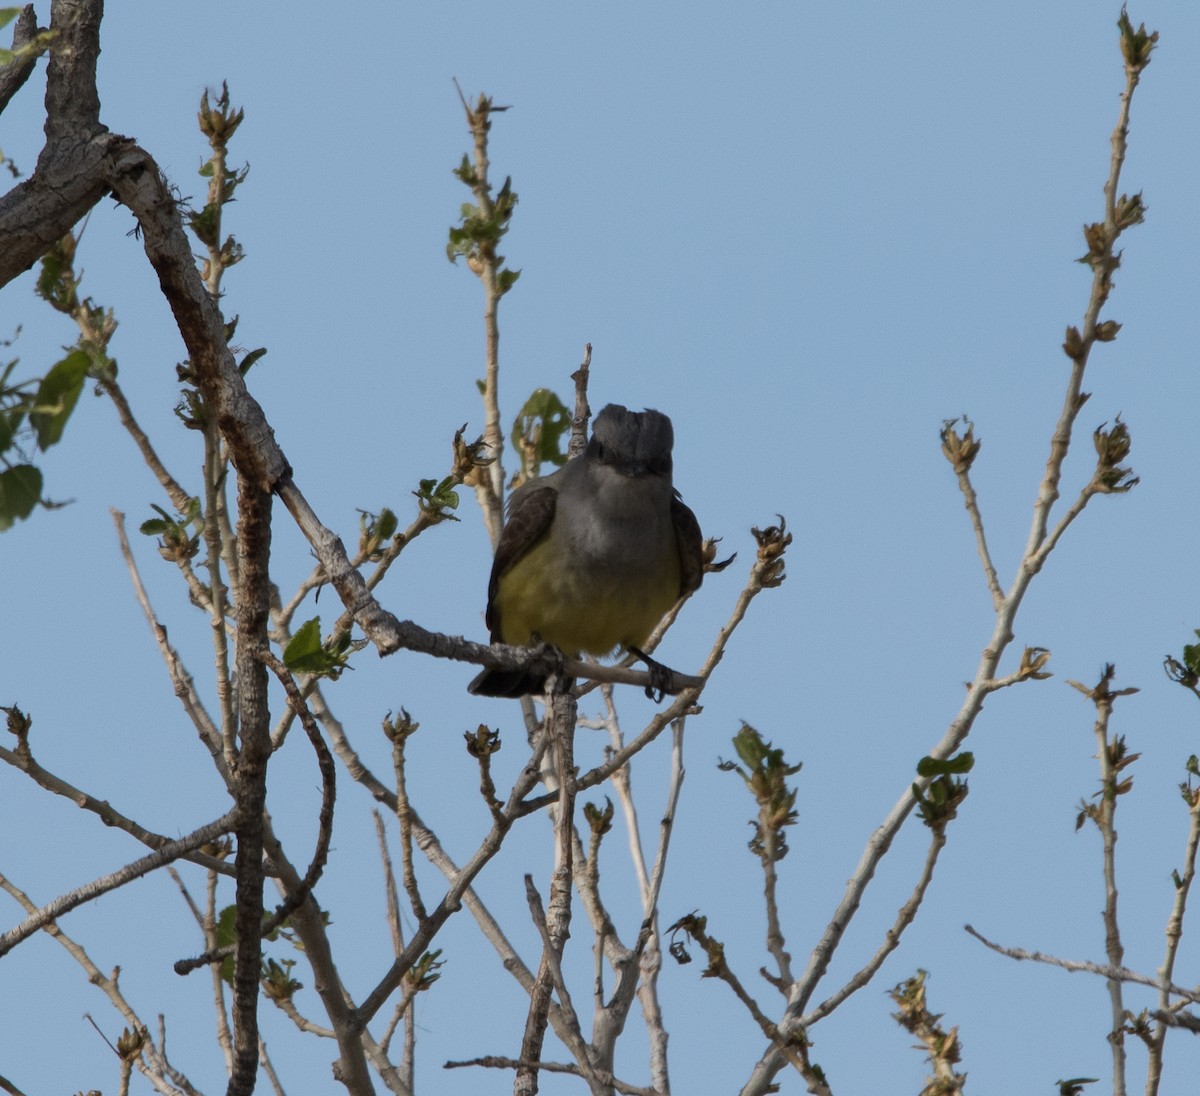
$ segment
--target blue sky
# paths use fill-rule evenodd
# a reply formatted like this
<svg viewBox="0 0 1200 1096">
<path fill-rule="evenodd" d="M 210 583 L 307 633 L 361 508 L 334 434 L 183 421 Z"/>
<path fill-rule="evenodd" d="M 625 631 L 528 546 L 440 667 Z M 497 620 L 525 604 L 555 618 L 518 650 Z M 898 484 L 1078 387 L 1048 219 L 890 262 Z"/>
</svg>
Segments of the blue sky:
<svg viewBox="0 0 1200 1096">
<path fill-rule="evenodd" d="M 305 493 L 325 522 L 353 542 L 359 508 L 412 514 L 417 481 L 446 472 L 453 430 L 481 428 L 482 297 L 474 277 L 444 259 L 445 232 L 468 193 L 450 175 L 469 142 L 451 79 L 513 107 L 493 127 L 493 173 L 512 176 L 521 201 L 504 252 L 523 277 L 502 306 L 502 401 L 507 418 L 538 385 L 566 393 L 585 341 L 594 344 L 592 402 L 660 408 L 676 423 L 676 481 L 704 527 L 740 560 L 707 582 L 661 650 L 673 666 L 695 667 L 731 608 L 753 551 L 748 529 L 784 513 L 795 536 L 787 583 L 755 603 L 688 728 L 686 781 L 663 922 L 700 908 L 748 983 L 765 959 L 759 873 L 745 846 L 751 805 L 736 779 L 715 769 L 743 718 L 802 762 L 799 825 L 781 875 L 789 950 L 806 958 L 871 834 L 955 712 L 993 621 L 959 492 L 936 439 L 942 420 L 968 412 L 984 444 L 974 474 L 1002 582 L 1018 562 L 1066 375 L 1062 330 L 1081 319 L 1089 287 L 1080 224 L 1099 218 L 1121 77 L 1113 4 L 814 3 L 539 5 L 358 5 L 350 17 L 221 2 L 167 5 L 127 0 L 105 16 L 100 85 L 105 124 L 140 140 L 184 194 L 202 195 L 198 96 L 223 78 L 248 115 L 232 149 L 252 170 L 226 221 L 249 255 L 227 278 L 226 312 L 240 314 L 239 342 L 270 350 L 250 378 Z M 811 1034 L 838 1095 L 919 1091 L 924 1068 L 882 990 L 924 967 L 932 1006 L 960 1027 L 972 1090 L 1052 1092 L 1056 1078 L 1108 1075 L 1107 997 L 1100 981 L 1000 959 L 961 932 L 965 921 L 998 940 L 1077 958 L 1103 957 L 1098 837 L 1073 831 L 1077 803 L 1097 788 L 1091 708 L 1063 681 L 1094 681 L 1107 660 L 1141 693 L 1118 706 L 1118 727 L 1143 754 L 1117 823 L 1128 966 L 1157 968 L 1187 821 L 1175 789 L 1197 744 L 1195 702 L 1163 677 L 1160 660 L 1200 627 L 1195 568 L 1194 400 L 1200 8 L 1161 0 L 1130 11 L 1163 37 L 1136 98 L 1123 190 L 1144 191 L 1149 220 L 1129 235 L 1108 315 L 1125 328 L 1093 355 L 1066 493 L 1091 473 L 1090 430 L 1119 413 L 1132 429 L 1137 489 L 1095 501 L 1039 577 L 1019 617 L 1016 643 L 1052 648 L 1054 679 L 994 695 L 969 742 L 978 763 L 923 915 L 878 979 Z M 87 398 L 46 466 L 48 494 L 74 504 L 26 523 L 0 539 L 0 701 L 31 711 L 41 763 L 165 833 L 182 833 L 225 810 L 223 795 L 178 710 L 118 555 L 108 508 L 141 522 L 162 499 L 104 401 Z M 418 719 L 418 804 L 462 855 L 486 823 L 459 735 L 485 720 L 510 737 L 503 764 L 520 764 L 517 708 L 466 696 L 470 669 L 402 654 L 381 662 L 368 652 L 329 696 L 373 764 L 387 768 L 379 718 L 403 705 Z M 174 1056 L 206 1092 L 223 1088 L 204 982 L 177 980 L 169 963 L 197 949 L 187 912 L 165 877 L 151 878 L 63 920 L 148 1017 L 166 1011 Z M 196 489 L 199 449 L 172 418 L 182 346 L 124 210 L 105 201 L 92 213 L 80 252 L 86 289 L 122 323 L 112 347 L 136 411 L 179 476 Z M 119 1034 L 114 1014 L 52 940 L 36 939 L 3 960 L 1 1073 L 35 1092 L 114 1087 L 112 1057 L 80 1014 Z M 445 937 L 446 975 L 420 1005 L 419 1090 L 506 1092 L 508 1075 L 441 1075 L 444 1059 L 515 1052 L 525 1005 L 463 915 Z M 0 773 L 1 870 L 43 902 L 140 852 L 8 769 Z M 434 529 L 409 548 L 382 591 L 386 607 L 429 628 L 482 639 L 489 547 L 466 492 L 459 523 Z M 755 1026 L 697 964 L 662 975 L 676 1092 L 735 1092 L 762 1050 Z M 322 886 L 345 978 L 359 993 L 372 984 L 388 949 L 368 798 L 343 778 L 332 866 Z M 924 839 L 914 826 L 896 843 L 830 975 L 829 990 L 870 954 L 914 881 Z M 33 295 L 30 274 L 0 292 L 0 332 L 30 374 L 42 372 L 75 333 Z M 138 537 L 138 559 L 157 609 L 199 681 L 206 681 L 208 627 L 150 543 Z M 545 826 L 534 820 L 479 888 L 533 957 L 519 876 L 549 870 Z M 306 835 L 316 811 L 316 773 L 297 743 L 277 758 L 270 808 Z M 263 1009 L 291 1093 L 326 1078 L 330 1052 Z M 0 148 L 28 172 L 40 146 L 40 73 L 0 120 Z M 284 592 L 312 567 L 307 547 L 280 510 L 273 567 Z M 644 825 L 662 808 L 666 742 L 637 762 Z M 608 847 L 613 904 L 635 933 L 621 838 Z M 1168 1091 L 1200 1063 L 1180 1035 L 1168 1041 Z M 571 944 L 585 1001 L 590 942 L 581 920 Z M 636 1034 L 620 1072 L 646 1083 Z M 633 695 L 621 698 L 627 731 L 650 711 Z M 543 1092 L 580 1090 L 548 1076 Z"/>
</svg>

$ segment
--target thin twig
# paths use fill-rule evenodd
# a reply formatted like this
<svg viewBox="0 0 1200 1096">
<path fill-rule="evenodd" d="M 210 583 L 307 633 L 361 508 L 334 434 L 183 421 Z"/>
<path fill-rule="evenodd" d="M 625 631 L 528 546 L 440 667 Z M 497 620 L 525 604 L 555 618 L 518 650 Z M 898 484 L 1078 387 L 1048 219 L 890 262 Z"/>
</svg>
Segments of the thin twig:
<svg viewBox="0 0 1200 1096">
<path fill-rule="evenodd" d="M 119 812 L 108 803 L 82 790 L 43 768 L 26 745 L 13 751 L 0 746 L 0 760 L 23 772 L 42 788 L 71 801 L 77 806 L 94 814 L 107 826 L 126 832 L 151 849 L 158 850 L 171 844 L 171 839 L 150 830 Z M 233 875 L 232 868 L 204 852 L 190 851 L 180 858 L 225 875 Z"/>
<path fill-rule="evenodd" d="M 322 781 L 322 801 L 318 816 L 318 835 L 310 865 L 298 888 L 286 892 L 283 902 L 262 922 L 261 933 L 266 936 L 280 927 L 311 893 L 323 873 L 331 841 L 336 793 L 336 775 L 332 757 L 287 667 L 268 650 L 260 650 L 256 656 L 277 676 L 317 755 Z M 236 944 L 210 948 L 200 955 L 174 964 L 175 973 L 182 975 L 223 959 L 235 952 Z"/>
<path fill-rule="evenodd" d="M 1189 813 L 1189 826 L 1185 849 L 1183 869 L 1178 875 L 1172 909 L 1165 931 L 1166 944 L 1163 962 L 1157 971 L 1162 984 L 1159 993 L 1159 1008 L 1156 1013 L 1158 1025 L 1148 1043 L 1149 1059 L 1147 1075 L 1146 1096 L 1157 1096 L 1161 1082 L 1166 1029 L 1173 1025 L 1163 1017 L 1173 1014 L 1171 996 L 1166 987 L 1172 978 L 1182 936 L 1184 918 L 1191 887 L 1195 881 L 1197 852 L 1200 847 L 1200 794 L 1188 784 L 1187 789 L 1192 798 Z"/>
<path fill-rule="evenodd" d="M 399 955 L 403 949 L 403 931 L 400 919 L 399 903 L 396 882 L 382 816 L 377 809 L 372 812 L 384 875 L 384 881 L 386 904 L 386 915 L 392 940 L 394 954 Z"/>
<path fill-rule="evenodd" d="M 987 544 L 983 521 L 976 493 L 970 479 L 969 464 L 955 465 L 958 484 L 963 495 L 965 506 L 970 517 L 976 540 L 978 553 L 995 611 L 999 612 L 1003 604 L 1004 594 Z"/>
<path fill-rule="evenodd" d="M 117 978 L 118 969 L 110 978 L 98 968 L 83 947 L 61 930 L 57 924 L 52 922 L 42 927 L 42 931 L 59 943 L 83 970 L 90 984 L 97 986 L 109 999 L 128 1027 L 145 1035 L 143 1051 L 137 1066 L 162 1096 L 200 1096 L 185 1076 L 170 1065 L 166 1053 L 165 1027 L 160 1017 L 159 1027 L 160 1033 L 158 1044 L 150 1037 L 149 1031 L 122 993 Z M 32 915 L 38 909 L 29 896 L 0 873 L 0 887 Z"/>
<path fill-rule="evenodd" d="M 0 937 L 0 958 L 16 945 L 67 912 L 78 907 L 174 861 L 197 848 L 230 832 L 235 826 L 236 810 L 231 812 L 199 828 L 183 838 L 168 842 L 154 852 L 115 871 L 64 894 L 32 914 L 22 923 Z"/>
<path fill-rule="evenodd" d="M 963 929 L 993 951 L 1019 961 L 1028 960 L 1058 967 L 1072 973 L 1085 972 L 1127 983 L 1133 983 L 1166 990 L 1170 994 L 1193 1004 L 1200 1004 L 1200 991 L 1190 990 L 1173 983 L 1164 983 L 1159 977 L 1142 974 L 1125 967 L 1118 967 L 1086 961 L 1066 960 L 1037 951 L 1002 946 L 988 939 L 968 924 Z"/>
<path fill-rule="evenodd" d="M 135 595 L 150 626 L 157 646 L 169 672 L 176 694 L 205 747 L 213 759 L 219 774 L 228 788 L 232 788 L 232 777 L 222 751 L 221 732 L 208 714 L 189 674 L 178 654 L 168 640 L 166 628 L 158 621 L 141 578 L 125 530 L 125 514 L 114 509 L 110 511 L 117 533 L 120 550 L 134 588 Z"/>
<path fill-rule="evenodd" d="M 509 1058 L 501 1056 L 486 1056 L 468 1060 L 448 1061 L 443 1065 L 445 1069 L 473 1067 L 495 1068 L 512 1070 L 525 1069 L 549 1073 L 559 1073 L 583 1077 L 581 1069 L 573 1063 L 559 1063 L 542 1060 L 528 1060 Z M 664 1096 L 660 1089 L 635 1086 L 601 1072 L 597 1074 L 605 1084 L 610 1084 L 618 1092 L 626 1096 Z"/>
<path fill-rule="evenodd" d="M 932 829 L 931 843 L 927 853 L 922 873 L 910 897 L 900 909 L 894 922 L 885 934 L 884 940 L 872 958 L 836 992 L 804 1016 L 800 1024 L 806 1029 L 830 1014 L 855 992 L 871 981 L 886 958 L 898 945 L 904 931 L 912 922 L 923 901 L 925 893 L 932 878 L 937 860 L 946 843 L 946 833 L 943 827 Z"/>
<path fill-rule="evenodd" d="M 576 772 L 574 762 L 574 736 L 576 728 L 576 702 L 569 692 L 553 688 L 550 703 L 546 711 L 545 720 L 553 754 L 557 793 L 553 814 L 554 830 L 554 865 L 551 878 L 549 907 L 546 916 L 548 928 L 541 961 L 532 989 L 521 1048 L 521 1059 L 531 1061 L 541 1059 L 555 966 L 561 959 L 570 927 L 575 827 Z M 518 1068 L 514 1086 L 514 1096 L 534 1096 L 538 1090 L 537 1071 L 531 1068 Z M 576 1040 L 570 1018 L 564 1016 L 569 1046 Z M 567 1003 L 560 998 L 560 1006 L 566 1011 Z"/>
<path fill-rule="evenodd" d="M 959 712 L 929 756 L 944 760 L 957 752 L 971 731 L 987 696 L 996 689 L 996 670 L 1005 651 L 1013 641 L 1016 616 L 1031 583 L 1064 532 L 1090 499 L 1089 485 L 1063 517 L 1048 540 L 1047 533 L 1052 508 L 1059 497 L 1059 484 L 1074 425 L 1087 397 L 1082 396 L 1082 382 L 1090 351 L 1096 340 L 1099 315 L 1111 292 L 1115 244 L 1120 232 L 1116 218 L 1116 199 L 1124 156 L 1130 101 L 1138 77 L 1127 70 L 1127 80 L 1112 141 L 1112 155 L 1105 190 L 1105 233 L 1098 252 L 1092 256 L 1093 282 L 1078 345 L 1071 348 L 1071 369 L 1032 516 L 1028 538 L 1017 573 L 998 610 L 992 634 L 982 652 L 977 670 Z M 841 899 L 799 979 L 795 982 L 780 1029 L 786 1036 L 798 1030 L 809 999 L 823 976 L 877 869 L 916 803 L 909 785 L 880 825 L 872 834 Z M 765 1096 L 783 1064 L 783 1056 L 776 1047 L 769 1047 L 757 1063 L 742 1091 L 742 1096 Z"/>
<path fill-rule="evenodd" d="M 1098 711 L 1094 728 L 1101 771 L 1101 797 L 1095 819 L 1103 840 L 1103 875 L 1105 887 L 1105 905 L 1103 917 L 1109 966 L 1120 969 L 1123 965 L 1124 951 L 1121 941 L 1118 918 L 1118 892 L 1116 882 L 1115 849 L 1118 835 L 1115 824 L 1118 778 L 1108 728 L 1114 702 L 1106 684 L 1112 678 L 1111 664 L 1106 669 L 1100 685 L 1090 693 Z M 1111 1026 L 1108 1037 L 1113 1061 L 1113 1096 L 1126 1096 L 1126 1063 L 1124 1041 L 1125 1012 L 1121 979 L 1109 978 L 1107 982 L 1111 1008 Z"/>
<path fill-rule="evenodd" d="M 574 1055 L 582 1073 L 595 1096 L 603 1096 L 605 1086 L 597 1076 L 591 1061 L 579 1020 L 566 985 L 561 966 L 561 948 L 552 937 L 543 908 L 541 897 L 531 876 L 527 874 L 525 878 L 526 896 L 532 919 L 543 942 L 544 952 L 558 999 L 564 1014 L 568 1034 L 567 1045 Z"/>
<path fill-rule="evenodd" d="M 359 1017 L 363 1023 L 368 1023 L 399 984 L 404 975 L 420 957 L 441 927 L 464 900 L 472 882 L 487 863 L 499 852 L 508 833 L 518 816 L 518 808 L 539 778 L 538 768 L 545 743 L 544 739 L 516 781 L 500 818 L 494 820 L 491 828 L 466 864 L 448 875 L 449 885 L 441 901 L 420 923 L 402 953 L 359 1007 Z M 413 823 L 419 846 L 427 853 L 426 841 L 431 847 L 437 842 L 430 831 L 421 824 L 413 811 Z M 451 862 L 442 853 L 438 864 Z"/>
</svg>

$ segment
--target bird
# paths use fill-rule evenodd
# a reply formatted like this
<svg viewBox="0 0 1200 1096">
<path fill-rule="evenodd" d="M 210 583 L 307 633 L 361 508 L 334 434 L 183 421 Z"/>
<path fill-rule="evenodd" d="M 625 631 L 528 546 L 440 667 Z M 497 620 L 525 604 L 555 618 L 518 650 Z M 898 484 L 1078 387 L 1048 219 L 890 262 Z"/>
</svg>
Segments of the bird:
<svg viewBox="0 0 1200 1096">
<path fill-rule="evenodd" d="M 672 484 L 673 427 L 668 416 L 656 410 L 635 411 L 610 403 L 595 417 L 591 439 L 582 453 L 551 474 L 525 483 L 512 494 L 490 574 L 486 619 L 492 642 L 514 645 L 552 644 L 566 654 L 606 656 L 620 647 L 637 653 L 663 616 L 681 597 L 698 589 L 703 577 L 703 539 L 697 519 Z M 514 698 L 546 691 L 546 672 L 484 668 L 467 688 L 474 695 Z M 670 672 L 647 659 L 652 671 Z"/>
</svg>

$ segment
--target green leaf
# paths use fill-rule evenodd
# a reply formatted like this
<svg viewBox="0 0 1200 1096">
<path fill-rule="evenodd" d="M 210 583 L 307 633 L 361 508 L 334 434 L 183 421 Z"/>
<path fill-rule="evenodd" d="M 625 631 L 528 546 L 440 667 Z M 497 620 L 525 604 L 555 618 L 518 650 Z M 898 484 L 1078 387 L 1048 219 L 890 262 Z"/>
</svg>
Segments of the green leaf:
<svg viewBox="0 0 1200 1096">
<path fill-rule="evenodd" d="M 450 511 L 457 509 L 460 501 L 454 488 L 457 481 L 450 475 L 439 481 L 431 478 L 419 480 L 419 489 L 412 493 L 417 497 L 419 506 L 426 514 L 439 520 L 457 520 Z"/>
<path fill-rule="evenodd" d="M 1187 669 L 1194 674 L 1200 674 L 1200 644 L 1194 644 L 1190 645 L 1185 645 L 1183 649 L 1183 662 Z M 1200 636 L 1200 631 L 1197 631 L 1197 635 Z"/>
<path fill-rule="evenodd" d="M 752 769 L 756 767 L 767 757 L 769 748 L 755 729 L 747 724 L 743 723 L 742 728 L 732 741 L 739 756 L 746 765 Z"/>
<path fill-rule="evenodd" d="M 535 458 L 538 464 L 550 463 L 560 467 L 567 459 L 562 437 L 570 430 L 571 415 L 566 406 L 554 392 L 544 387 L 533 391 L 515 419 L 511 434 L 512 445 L 519 452 L 524 452 L 526 440 L 536 440 Z"/>
<path fill-rule="evenodd" d="M 391 540 L 398 528 L 398 518 L 390 509 L 385 507 L 380 513 L 376 527 L 376 532 L 381 540 Z"/>
<path fill-rule="evenodd" d="M 60 440 L 67 421 L 75 406 L 84 384 L 91 359 L 84 350 L 75 350 L 53 367 L 40 384 L 34 407 L 30 414 L 30 422 L 35 430 L 40 448 L 46 450 Z"/>
<path fill-rule="evenodd" d="M 917 774 L 923 777 L 930 777 L 967 774 L 972 770 L 974 763 L 974 754 L 969 751 L 948 759 L 941 760 L 926 756 L 919 761 L 917 767 Z"/>
<path fill-rule="evenodd" d="M 323 652 L 319 616 L 306 621 L 296 632 L 284 651 L 284 663 L 291 670 L 298 672 L 308 672 L 310 666 Z"/>
<path fill-rule="evenodd" d="M 0 453 L 4 452 L 12 445 L 14 435 L 22 417 L 20 410 L 0 414 Z"/>
<path fill-rule="evenodd" d="M 1060 1096 L 1081 1096 L 1084 1086 L 1098 1082 L 1098 1078 L 1085 1078 L 1081 1077 L 1067 1080 L 1060 1080 L 1056 1082 L 1059 1087 Z"/>
<path fill-rule="evenodd" d="M 505 269 L 500 271 L 497 277 L 498 292 L 502 295 L 506 294 L 520 277 L 521 271 Z"/>
<path fill-rule="evenodd" d="M 236 945 L 237 938 L 236 927 L 236 908 L 233 904 L 223 908 L 218 915 L 215 934 L 216 945 L 221 948 Z M 221 977 L 228 984 L 233 985 L 235 958 L 232 954 L 227 956 L 222 960 Z"/>
<path fill-rule="evenodd" d="M 0 532 L 8 529 L 17 520 L 25 519 L 39 502 L 41 495 L 43 480 L 42 473 L 34 466 L 27 464 L 12 466 L 0 474 Z"/>
<path fill-rule="evenodd" d="M 200 242 L 211 248 L 218 248 L 218 239 L 220 208 L 219 204 L 209 203 L 202 210 L 189 213 L 187 219 L 189 226 Z"/>
<path fill-rule="evenodd" d="M 363 645 L 352 643 L 349 632 L 345 632 L 331 645 L 323 644 L 321 640 L 320 618 L 316 617 L 302 624 L 284 651 L 284 664 L 293 672 L 316 676 L 326 676 L 336 681 L 348 666 L 348 658 L 351 651 Z"/>
<path fill-rule="evenodd" d="M 237 367 L 242 376 L 246 375 L 251 367 L 268 352 L 266 348 L 258 348 L 247 353 Z"/>
</svg>

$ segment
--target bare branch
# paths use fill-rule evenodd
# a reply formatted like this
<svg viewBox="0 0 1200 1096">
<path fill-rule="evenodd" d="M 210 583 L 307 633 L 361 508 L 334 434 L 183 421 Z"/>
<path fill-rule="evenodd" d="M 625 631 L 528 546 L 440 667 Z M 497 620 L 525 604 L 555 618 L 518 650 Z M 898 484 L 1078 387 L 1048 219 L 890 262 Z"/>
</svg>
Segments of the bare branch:
<svg viewBox="0 0 1200 1096">
<path fill-rule="evenodd" d="M 552 679 L 549 688 L 551 695 L 545 716 L 546 730 L 553 753 L 555 778 L 558 785 L 554 813 L 554 865 L 551 877 L 549 908 L 546 915 L 547 929 L 541 962 L 533 986 L 521 1048 L 521 1060 L 535 1061 L 541 1058 L 555 967 L 560 962 L 569 934 L 573 871 L 576 776 L 574 761 L 574 738 L 577 712 L 575 699 L 563 687 L 563 678 Z M 514 1085 L 514 1096 L 534 1096 L 538 1089 L 536 1068 L 520 1067 Z M 576 1020 L 572 1031 L 569 1000 L 560 988 L 560 1004 L 565 1013 L 568 1046 L 583 1043 Z M 596 1093 L 594 1078 L 589 1078 L 589 1084 Z"/>
<path fill-rule="evenodd" d="M 75 889 L 43 907 L 19 925 L 0 937 L 0 956 L 4 955 L 17 944 L 62 915 L 79 906 L 181 858 L 195 849 L 228 833 L 234 828 L 235 812 L 231 811 L 217 820 L 201 827 L 185 837 L 168 842 L 151 854 L 116 871 Z"/>
<path fill-rule="evenodd" d="M 237 822 L 235 917 L 236 943 L 233 989 L 234 1066 L 226 1096 L 251 1096 L 258 1069 L 258 1026 L 257 1007 L 262 956 L 263 866 L 267 767 L 271 756 L 270 719 L 265 661 L 269 612 L 269 568 L 271 496 L 239 469 L 238 482 L 238 527 L 237 548 L 242 572 L 236 607 L 237 638 L 235 662 L 238 684 L 237 710 L 240 747 L 234 786 Z"/>
<path fill-rule="evenodd" d="M 386 914 L 392 941 L 394 954 L 399 955 L 403 949 L 403 930 L 401 925 L 398 895 L 391 857 L 387 843 L 383 818 L 378 810 L 372 811 L 384 874 L 386 902 Z M 386 1048 L 386 1040 L 382 1041 Z"/>
<path fill-rule="evenodd" d="M 944 828 L 934 828 L 921 876 L 916 885 L 912 894 L 899 911 L 895 921 L 886 933 L 883 943 L 869 961 L 837 991 L 802 1018 L 801 1025 L 806 1029 L 833 1012 L 848 997 L 871 981 L 886 958 L 898 945 L 905 929 L 912 923 L 921 904 L 928 886 L 932 879 L 936 862 L 946 842 L 946 832 Z"/>
<path fill-rule="evenodd" d="M 583 1073 L 578 1065 L 567 1063 L 558 1063 L 541 1060 L 530 1060 L 516 1059 L 499 1056 L 487 1056 L 469 1060 L 445 1062 L 444 1068 L 449 1069 L 472 1067 L 494 1068 L 515 1070 L 520 1069 L 534 1070 L 541 1072 L 567 1074 L 582 1077 Z M 603 1083 L 608 1084 L 624 1096 L 663 1096 L 661 1090 L 636 1086 L 623 1082 L 608 1074 L 599 1071 L 597 1075 Z"/>
<path fill-rule="evenodd" d="M 120 549 L 131 579 L 136 597 L 150 626 L 161 655 L 168 668 L 176 695 L 212 758 L 218 771 L 228 788 L 232 788 L 233 780 L 224 758 L 220 732 L 209 716 L 189 674 L 173 646 L 169 643 L 166 629 L 158 620 L 141 579 L 125 530 L 125 514 L 112 509 L 111 514 L 116 528 Z"/>
<path fill-rule="evenodd" d="M 588 434 L 588 426 L 591 415 L 587 394 L 592 354 L 592 344 L 586 343 L 584 349 L 584 354 L 580 365 L 571 375 L 575 391 L 574 411 L 572 419 L 571 432 L 567 456 L 569 460 L 583 454 L 587 444 Z"/>
<path fill-rule="evenodd" d="M 1159 1024 L 1149 1043 L 1149 1061 L 1146 1091 L 1147 1096 L 1156 1096 L 1161 1082 L 1163 1051 L 1167 1027 L 1174 1025 L 1165 1016 L 1174 1016 L 1171 995 L 1166 988 L 1172 978 L 1183 931 L 1183 922 L 1191 887 L 1195 881 L 1197 852 L 1200 847 L 1200 794 L 1188 783 L 1186 789 L 1191 798 L 1189 809 L 1189 826 L 1185 849 L 1183 869 L 1176 877 L 1175 895 L 1165 932 L 1166 943 L 1163 962 L 1157 972 L 1160 979 L 1159 1008 L 1154 1014 Z"/>
<path fill-rule="evenodd" d="M 1111 273 L 1115 268 L 1114 245 L 1122 229 L 1135 221 L 1136 210 L 1124 209 L 1124 219 L 1118 220 L 1116 198 L 1124 155 L 1130 101 L 1139 73 L 1127 64 L 1126 85 L 1113 138 L 1113 153 L 1105 189 L 1106 201 L 1104 232 L 1097 234 L 1089 259 L 1095 276 L 1081 334 L 1075 330 L 1065 347 L 1072 362 L 1061 412 L 1051 439 L 1050 451 L 1032 516 L 1030 532 L 1019 569 L 998 610 L 993 630 L 959 712 L 930 756 L 937 759 L 948 759 L 958 750 L 970 732 L 986 698 L 997 687 L 996 674 L 1002 655 L 1014 638 L 1014 621 L 1031 581 L 1044 564 L 1050 513 L 1058 497 L 1063 464 L 1070 445 L 1073 426 L 1086 399 L 1080 389 L 1090 350 L 1101 334 L 1097 319 L 1111 289 Z M 825 972 L 844 933 L 853 918 L 878 865 L 914 806 L 911 788 L 906 788 L 879 828 L 871 834 L 858 865 L 803 974 L 794 985 L 779 1029 L 786 1034 L 797 1030 L 808 1001 Z M 773 1046 L 758 1060 L 741 1096 L 765 1096 L 776 1073 L 783 1067 L 783 1055 Z M 1059 522 L 1046 548 L 1048 553 L 1090 498 L 1088 486 Z"/>
<path fill-rule="evenodd" d="M 160 1017 L 160 1033 L 157 1047 L 149 1035 L 148 1029 L 124 996 L 118 983 L 116 970 L 112 977 L 107 976 L 97 967 L 83 947 L 61 930 L 57 924 L 52 922 L 41 927 L 43 931 L 61 945 L 83 970 L 90 984 L 97 986 L 106 996 L 131 1030 L 142 1033 L 145 1037 L 142 1056 L 138 1063 L 139 1069 L 162 1096 L 200 1096 L 186 1077 L 170 1065 L 166 1053 L 165 1028 Z M 29 896 L 0 873 L 0 887 L 22 906 L 28 914 L 36 914 L 37 908 Z"/>
<path fill-rule="evenodd" d="M 1200 1003 L 1200 992 L 1169 983 L 1164 984 L 1160 978 L 1139 973 L 1124 967 L 1118 967 L 1086 961 L 1066 960 L 1037 951 L 1006 947 L 989 940 L 968 924 L 963 929 L 990 949 L 1015 960 L 1027 960 L 1055 966 L 1070 972 L 1085 972 L 1127 983 L 1133 983 L 1166 990 L 1170 994 L 1193 1004 Z"/>
<path fill-rule="evenodd" d="M 535 925 L 543 942 L 544 954 L 559 1002 L 564 1014 L 567 1046 L 575 1056 L 581 1072 L 595 1096 L 604 1096 L 606 1086 L 597 1075 L 591 1061 L 578 1018 L 563 976 L 560 959 L 562 947 L 552 937 L 542 905 L 542 899 L 530 875 L 525 875 L 525 886 L 527 902 Z"/>
<path fill-rule="evenodd" d="M 12 751 L 0 746 L 0 760 L 22 771 L 44 789 L 69 800 L 82 809 L 92 812 L 106 825 L 126 832 L 151 849 L 160 850 L 171 844 L 172 840 L 148 829 L 119 812 L 106 801 L 98 799 L 43 768 L 34 758 L 27 747 Z M 178 858 L 226 875 L 233 875 L 232 867 L 205 853 L 192 851 Z"/>
<path fill-rule="evenodd" d="M 544 735 L 532 757 L 515 782 L 504 809 L 467 863 L 447 874 L 450 885 L 439 904 L 420 924 L 402 953 L 359 1007 L 359 1015 L 363 1023 L 369 1022 L 400 982 L 404 975 L 419 958 L 444 923 L 467 897 L 471 884 L 481 870 L 499 851 L 508 832 L 519 815 L 518 809 L 538 780 L 541 754 L 547 746 Z M 418 843 L 426 853 L 437 843 L 431 832 L 422 825 L 413 810 L 412 819 Z M 437 862 L 451 867 L 453 862 L 441 852 Z"/>
</svg>

